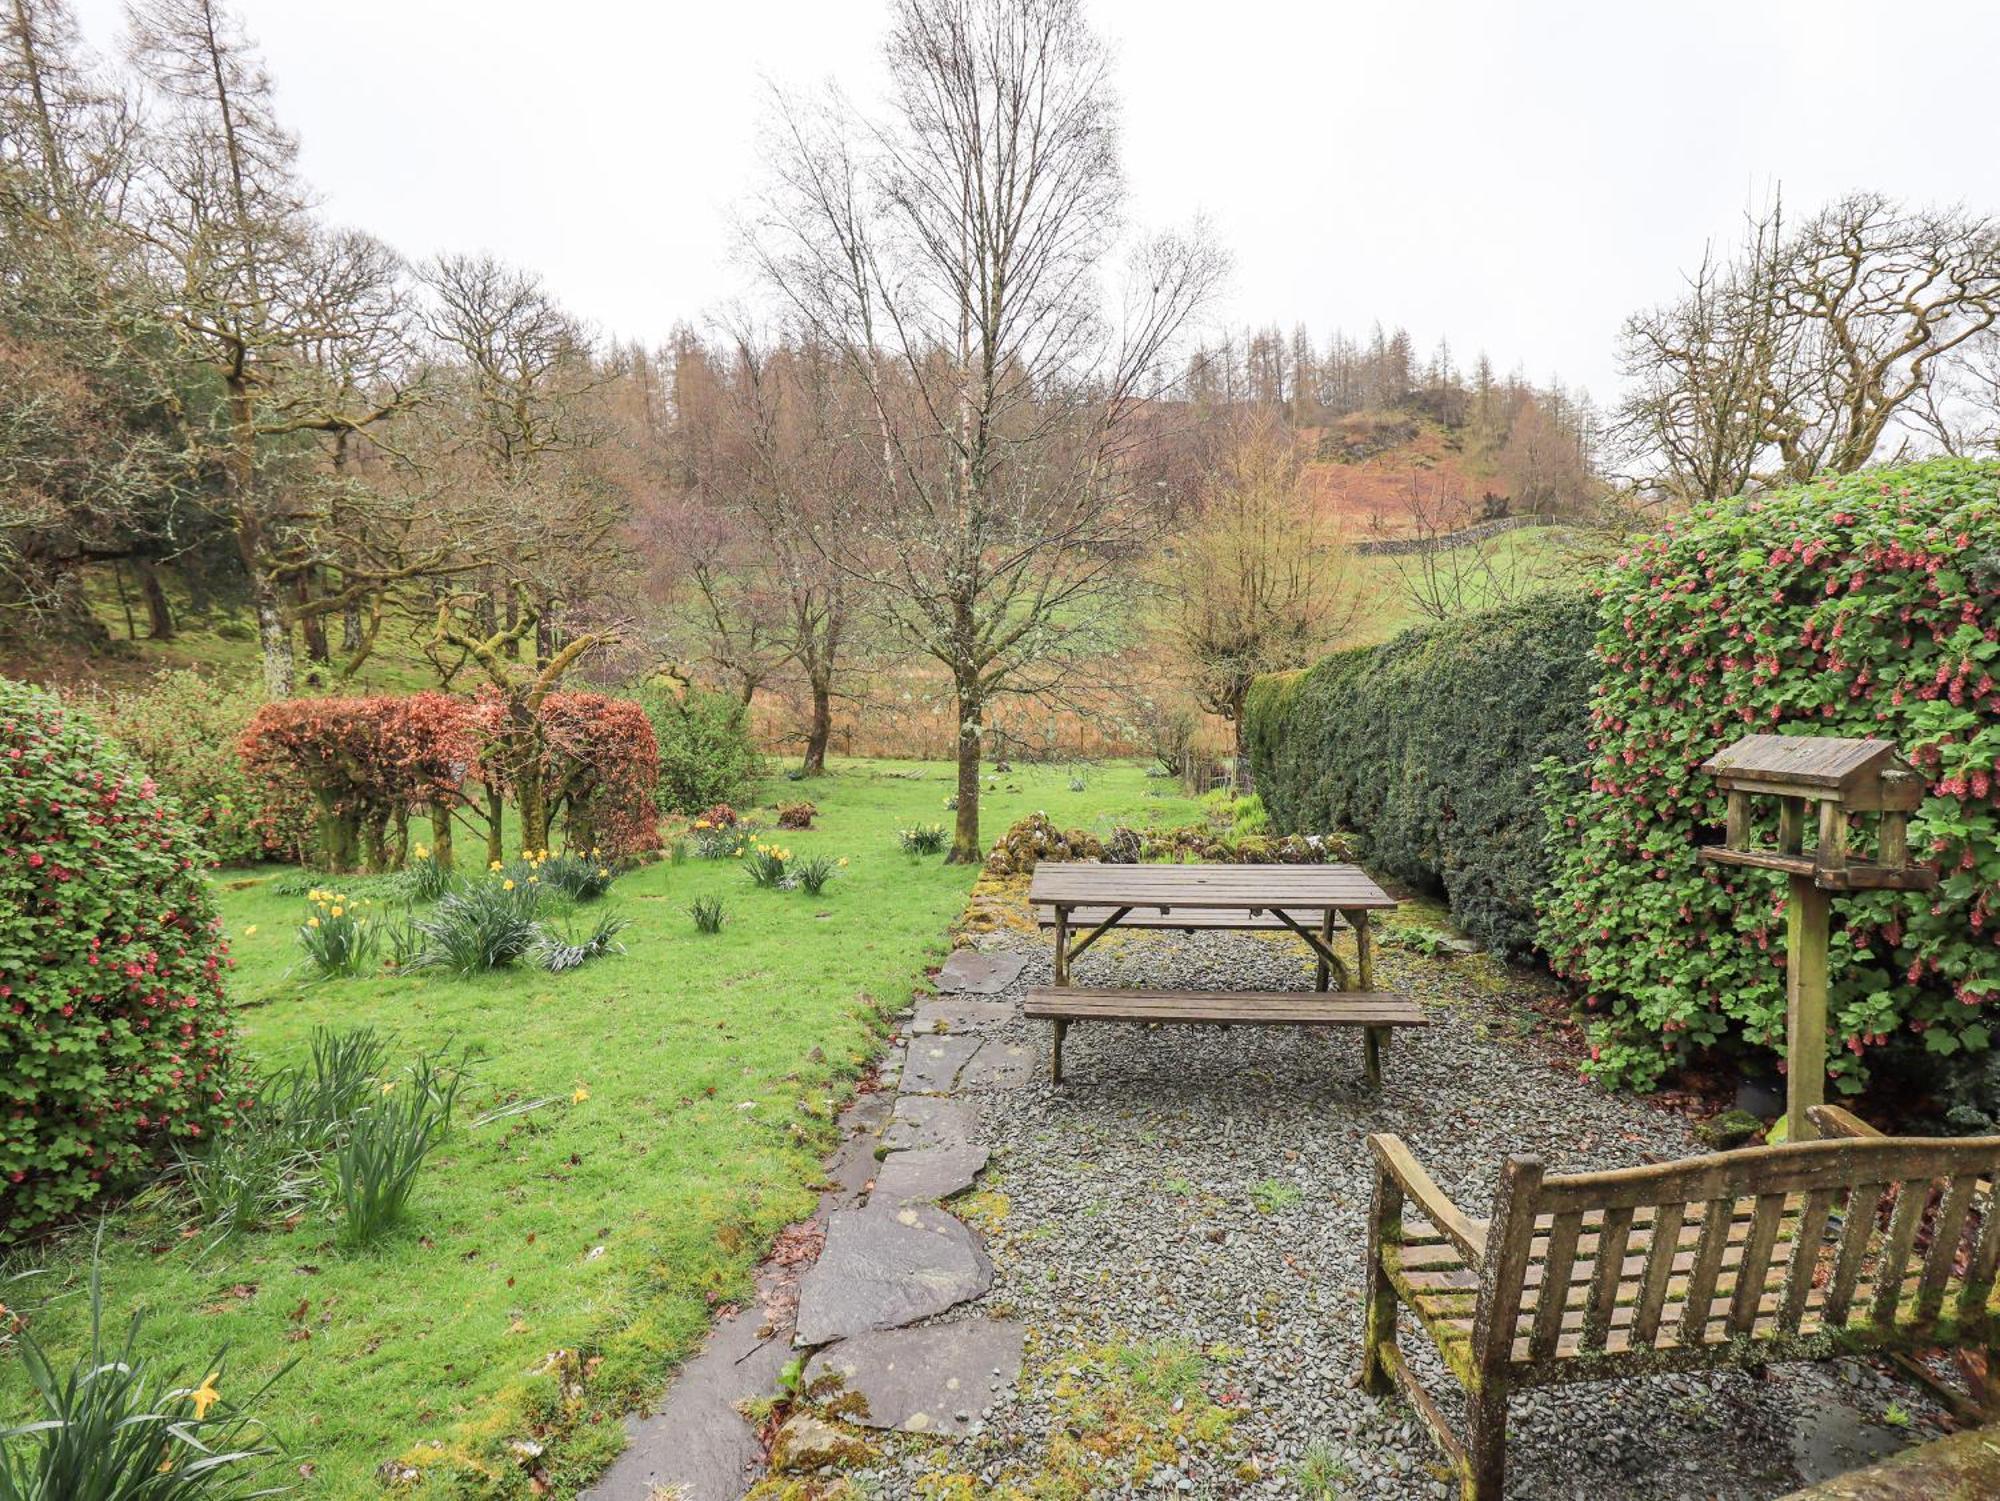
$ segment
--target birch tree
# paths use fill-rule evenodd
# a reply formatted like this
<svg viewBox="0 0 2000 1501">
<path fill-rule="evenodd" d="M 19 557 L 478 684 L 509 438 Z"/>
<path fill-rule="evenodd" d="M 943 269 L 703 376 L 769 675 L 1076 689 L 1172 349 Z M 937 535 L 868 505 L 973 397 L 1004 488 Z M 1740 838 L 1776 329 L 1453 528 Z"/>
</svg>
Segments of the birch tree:
<svg viewBox="0 0 2000 1501">
<path fill-rule="evenodd" d="M 986 711 L 997 694 L 1059 692 L 1078 662 L 1113 635 L 1132 582 L 1128 558 L 1154 531 L 1147 496 L 1132 493 L 1121 442 L 1133 413 L 1161 389 L 1170 348 L 1216 289 L 1224 262 L 1200 232 L 1128 240 L 1109 54 L 1074 0 L 900 0 L 886 43 L 889 95 L 877 113 L 862 112 L 836 93 L 816 103 L 780 100 L 771 145 L 776 179 L 747 236 L 748 250 L 800 333 L 838 354 L 864 392 L 880 476 L 868 505 L 819 535 L 828 557 L 865 588 L 906 639 L 948 671 L 956 706 L 958 801 L 951 860 L 980 860 L 979 776 Z M 1128 280 L 1121 297 L 1107 296 L 1103 271 L 1128 246 Z"/>
</svg>

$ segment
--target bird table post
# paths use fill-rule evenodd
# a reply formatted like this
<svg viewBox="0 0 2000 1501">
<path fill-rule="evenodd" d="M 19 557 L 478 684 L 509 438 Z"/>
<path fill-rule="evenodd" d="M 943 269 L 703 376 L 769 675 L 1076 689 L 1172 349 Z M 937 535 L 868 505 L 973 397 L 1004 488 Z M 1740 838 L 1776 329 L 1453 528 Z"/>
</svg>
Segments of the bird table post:
<svg viewBox="0 0 2000 1501">
<path fill-rule="evenodd" d="M 1909 862 L 1906 824 L 1924 796 L 1923 780 L 1894 747 L 1883 741 L 1755 734 L 1742 739 L 1703 763 L 1728 797 L 1724 844 L 1701 848 L 1700 858 L 1709 863 L 1773 870 L 1787 874 L 1787 1130 L 1790 1141 L 1806 1140 L 1816 1133 L 1806 1112 L 1824 1100 L 1829 996 L 1830 895 L 1834 892 L 1887 889 L 1924 890 L 1937 884 L 1936 870 Z M 1775 844 L 1761 848 L 1755 841 L 1757 805 L 1752 799 L 1776 799 Z M 1874 819 L 1873 859 L 1856 858 L 1854 817 L 1862 813 Z"/>
</svg>

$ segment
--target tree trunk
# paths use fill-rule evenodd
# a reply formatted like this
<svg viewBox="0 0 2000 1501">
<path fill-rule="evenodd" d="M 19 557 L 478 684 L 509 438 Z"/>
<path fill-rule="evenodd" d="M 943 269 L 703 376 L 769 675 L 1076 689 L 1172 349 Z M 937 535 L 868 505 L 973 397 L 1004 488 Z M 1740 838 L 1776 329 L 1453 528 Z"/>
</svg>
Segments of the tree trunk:
<svg viewBox="0 0 2000 1501">
<path fill-rule="evenodd" d="M 983 859 L 979 827 L 980 767 L 981 762 L 983 702 L 976 686 L 960 683 L 957 694 L 959 724 L 957 748 L 957 803 L 954 837 L 947 863 L 974 864 Z"/>
<path fill-rule="evenodd" d="M 149 616 L 149 638 L 158 641 L 172 640 L 175 634 L 175 621 L 155 564 L 151 559 L 142 558 L 135 560 L 135 570 Z"/>
<path fill-rule="evenodd" d="M 330 658 L 323 614 L 300 612 L 300 630 L 308 659 L 315 664 L 327 664 Z M 311 573 L 301 573 L 296 580 L 296 601 L 301 606 L 309 605 L 313 595 Z"/>
<path fill-rule="evenodd" d="M 363 643 L 364 635 L 361 606 L 358 600 L 350 600 L 342 609 L 342 649 L 344 654 L 350 655 L 359 650 Z"/>
<path fill-rule="evenodd" d="M 431 827 L 431 860 L 448 872 L 456 867 L 452 841 L 453 831 L 451 808 L 441 798 L 432 802 L 428 808 Z"/>
<path fill-rule="evenodd" d="M 486 838 L 486 853 L 489 867 L 499 863 L 504 859 L 503 836 L 504 802 L 498 788 L 488 782 L 486 787 L 485 806 L 487 823 Z"/>
<path fill-rule="evenodd" d="M 253 586 L 253 606 L 258 625 L 264 666 L 264 679 L 267 698 L 276 701 L 293 697 L 295 690 L 294 654 L 290 629 L 277 603 L 275 592 L 267 580 L 258 580 Z"/>
<path fill-rule="evenodd" d="M 808 776 L 824 775 L 827 752 L 832 730 L 830 685 L 824 673 L 816 671 L 811 674 L 811 716 L 805 748 L 803 771 Z"/>
</svg>

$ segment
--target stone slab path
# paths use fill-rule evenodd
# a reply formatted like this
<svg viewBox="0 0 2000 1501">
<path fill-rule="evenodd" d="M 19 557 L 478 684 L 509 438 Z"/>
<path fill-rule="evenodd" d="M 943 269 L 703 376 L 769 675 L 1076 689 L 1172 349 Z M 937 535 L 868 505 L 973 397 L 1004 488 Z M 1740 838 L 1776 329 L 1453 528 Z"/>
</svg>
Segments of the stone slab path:
<svg viewBox="0 0 2000 1501">
<path fill-rule="evenodd" d="M 738 1501 L 759 1476 L 765 1447 L 740 1411 L 748 1402 L 777 1395 L 783 1369 L 801 1350 L 810 1352 L 802 1385 L 826 1413 L 865 1426 L 934 1435 L 973 1435 L 991 1405 L 1019 1379 L 1026 1333 L 1020 1323 L 981 1316 L 971 1307 L 993 1283 L 982 1235 L 943 1207 L 972 1186 L 989 1162 L 980 1105 L 956 1092 L 1019 1088 L 1033 1074 L 1033 1049 L 990 1035 L 1017 1018 L 1016 1001 L 983 999 L 1016 985 L 1028 956 L 960 950 L 936 977 L 941 995 L 920 1005 L 878 1073 L 879 1088 L 842 1118 L 850 1134 L 829 1165 L 830 1185 L 809 1228 L 825 1238 L 809 1270 L 764 1268 L 757 1305 L 720 1320 L 705 1349 L 685 1365 L 654 1412 L 628 1422 L 631 1445 L 587 1496 L 593 1501 Z M 838 1434 L 802 1407 L 780 1433 L 773 1452 L 815 1463 Z"/>
</svg>

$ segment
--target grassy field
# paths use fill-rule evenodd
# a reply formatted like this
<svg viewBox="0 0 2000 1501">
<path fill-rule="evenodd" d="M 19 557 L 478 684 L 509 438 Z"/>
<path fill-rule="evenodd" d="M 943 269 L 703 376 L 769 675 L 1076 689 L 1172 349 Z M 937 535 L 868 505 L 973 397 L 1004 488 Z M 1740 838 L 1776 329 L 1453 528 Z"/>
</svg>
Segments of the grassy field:
<svg viewBox="0 0 2000 1501">
<path fill-rule="evenodd" d="M 540 1108 L 481 1126 L 461 1125 L 423 1173 L 405 1226 L 368 1251 L 341 1250 L 326 1216 L 309 1212 L 292 1227 L 240 1235 L 209 1255 L 165 1206 L 125 1208 L 106 1219 L 104 1277 L 109 1307 L 148 1313 L 142 1344 L 201 1379 L 211 1350 L 229 1344 L 223 1396 L 247 1394 L 290 1360 L 298 1361 L 262 1405 L 306 1494 L 336 1499 L 378 1495 L 385 1461 L 423 1470 L 435 1490 L 528 1495 L 529 1475 L 506 1451 L 535 1422 L 549 1434 L 541 1465 L 560 1495 L 588 1480 L 620 1445 L 619 1413 L 653 1390 L 703 1332 L 716 1306 L 746 1292 L 754 1263 L 777 1230 L 810 1211 L 833 1117 L 942 945 L 974 873 L 900 853 L 897 828 L 943 821 L 952 772 L 946 764 L 846 762 L 813 784 L 770 783 L 765 798 L 810 796 L 822 810 L 814 832 L 778 835 L 797 855 L 826 851 L 851 862 L 825 896 L 753 889 L 733 861 L 662 862 L 621 878 L 607 902 L 631 920 L 626 952 L 562 977 L 526 969 L 473 980 L 371 978 L 310 983 L 294 968 L 305 899 L 275 891 L 283 871 L 225 871 L 216 877 L 239 967 L 232 985 L 246 1058 L 260 1068 L 299 1058 L 313 1027 L 371 1025 L 394 1035 L 398 1065 L 419 1049 L 468 1044 L 484 1054 L 459 1112 L 465 1122 L 512 1102 L 547 1100 Z M 1024 766 L 1001 778 L 983 807 L 986 838 L 1035 808 L 1070 826 L 1189 822 L 1197 807 L 1135 766 L 1091 767 L 1077 792 L 1066 769 Z M 82 1230 L 37 1251 L 35 1332 L 66 1352 L 79 1340 L 90 1235 Z M 696 895 L 723 895 L 731 920 L 719 936 L 698 936 L 684 909 Z M 0 1414 L 23 1407 L 18 1362 L 0 1361 Z"/>
</svg>

